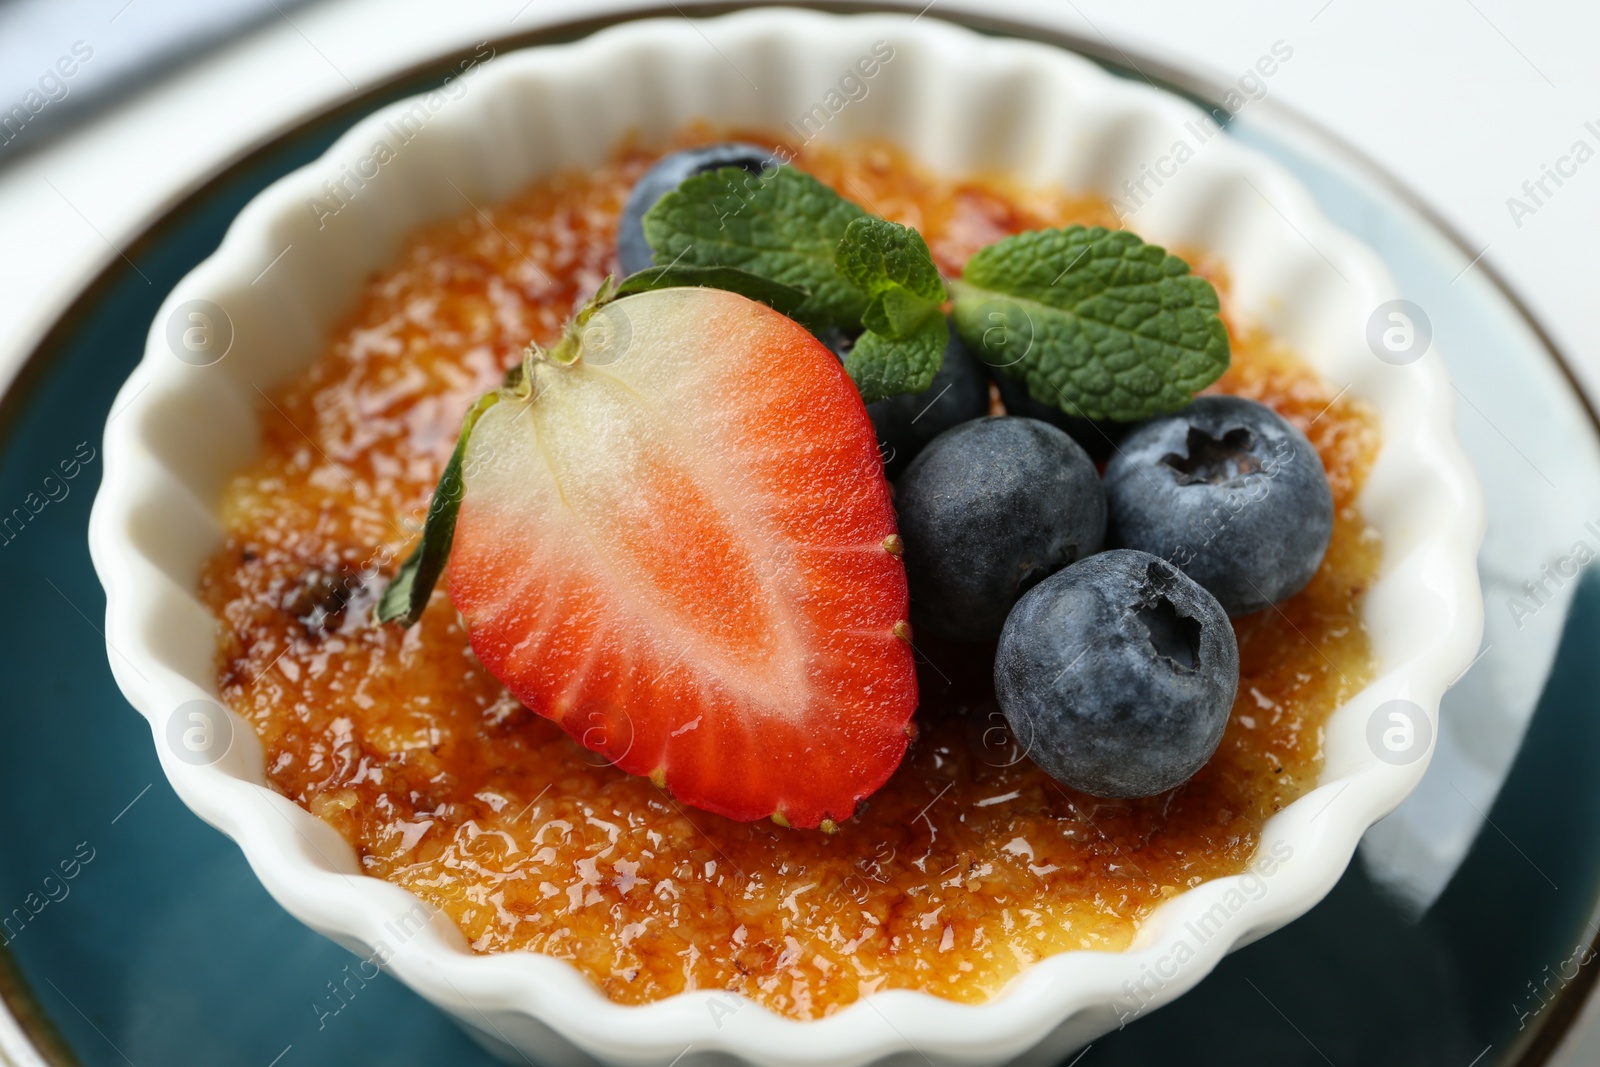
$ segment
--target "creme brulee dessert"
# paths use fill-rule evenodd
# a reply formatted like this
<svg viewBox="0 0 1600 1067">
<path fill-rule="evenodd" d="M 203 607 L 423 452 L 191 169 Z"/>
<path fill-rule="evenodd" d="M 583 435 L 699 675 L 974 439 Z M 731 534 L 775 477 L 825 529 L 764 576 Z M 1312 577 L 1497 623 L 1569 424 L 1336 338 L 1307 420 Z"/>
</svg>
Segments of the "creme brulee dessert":
<svg viewBox="0 0 1600 1067">
<path fill-rule="evenodd" d="M 739 805 L 716 791 L 751 788 L 700 770 L 686 802 L 672 767 L 623 770 L 643 746 L 693 742 L 689 720 L 656 730 L 642 673 L 588 727 L 550 720 L 586 709 L 515 697 L 485 663 L 525 687 L 594 678 L 594 651 L 562 646 L 561 618 L 525 623 L 539 652 L 518 658 L 493 582 L 543 582 L 542 574 L 471 583 L 453 571 L 411 627 L 374 622 L 374 602 L 417 540 L 468 409 L 523 365 L 530 341 L 557 353 L 567 319 L 619 269 L 615 241 L 626 198 L 659 155 L 628 147 L 600 168 L 546 177 L 505 203 L 416 232 L 391 268 L 372 278 L 322 356 L 263 405 L 263 453 L 229 483 L 220 506 L 227 540 L 202 576 L 202 596 L 221 621 L 220 683 L 226 702 L 260 734 L 270 785 L 342 833 L 370 874 L 409 889 L 452 920 L 477 952 L 540 952 L 570 961 L 614 1001 L 636 1005 L 695 988 L 735 991 L 791 1019 L 819 1018 L 875 991 L 906 987 L 973 1004 L 991 997 L 1034 960 L 1073 949 L 1124 949 L 1155 905 L 1203 881 L 1244 871 L 1268 819 L 1316 783 L 1325 719 L 1372 677 L 1361 602 L 1377 571 L 1380 545 L 1355 504 L 1379 445 L 1374 416 L 1233 311 L 1223 267 L 1199 257 L 1193 268 L 1219 292 L 1231 362 L 1207 391 L 1259 400 L 1311 440 L 1332 494 L 1331 536 L 1308 584 L 1280 603 L 1232 618 L 1238 675 L 1198 772 L 1154 795 L 1118 799 L 1077 790 L 1042 768 L 995 692 L 996 637 L 949 639 L 921 621 L 915 571 L 910 593 L 915 645 L 898 597 L 865 645 L 877 656 L 914 656 L 914 690 L 875 679 L 890 745 L 877 780 L 845 794 L 855 808 Z M 1022 231 L 1120 225 L 1106 202 L 991 177 L 951 180 L 930 173 L 887 144 L 801 150 L 791 162 L 870 214 L 920 231 L 942 276 L 956 279 L 977 251 Z M 785 613 L 718 572 L 665 604 L 732 642 L 760 642 Z M 451 567 L 481 566 L 495 537 L 467 452 L 466 493 Z M 901 535 L 909 568 L 917 549 L 904 513 L 864 581 L 898 581 Z M 640 566 L 672 568 L 683 554 L 723 552 L 737 571 L 740 546 L 691 532 L 680 545 Z M 850 380 L 808 354 L 806 389 Z M 853 504 L 891 523 L 887 482 Z M 838 409 L 853 434 L 860 405 L 836 389 L 818 411 Z M 759 309 L 776 352 L 791 344 L 777 313 Z M 801 755 L 773 759 L 785 779 L 808 778 Z M 677 469 L 658 474 L 662 501 L 681 490 Z M 562 612 L 580 611 L 592 594 L 564 591 Z M 689 130 L 678 148 L 712 142 L 707 130 Z M 481 619 L 499 643 L 468 640 Z M 691 499 L 674 523 L 701 522 Z M 534 544 L 545 571 L 558 550 Z M 670 680 L 687 668 L 650 660 Z M 849 772 L 826 763 L 817 780 Z"/>
</svg>

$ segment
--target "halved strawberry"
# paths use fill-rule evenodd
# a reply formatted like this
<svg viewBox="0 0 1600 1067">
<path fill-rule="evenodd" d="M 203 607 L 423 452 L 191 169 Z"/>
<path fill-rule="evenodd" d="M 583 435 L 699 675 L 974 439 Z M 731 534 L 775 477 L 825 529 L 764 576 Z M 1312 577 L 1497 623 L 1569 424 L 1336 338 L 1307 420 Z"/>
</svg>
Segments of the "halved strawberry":
<svg viewBox="0 0 1600 1067">
<path fill-rule="evenodd" d="M 475 653 L 518 699 L 630 773 L 649 776 L 687 803 L 742 821 L 765 817 L 805 828 L 844 818 L 899 765 L 918 696 L 906 620 L 907 590 L 889 493 L 864 403 L 835 357 L 803 328 L 772 309 L 727 291 L 672 287 L 622 298 L 583 318 L 559 358 L 529 361 L 530 387 L 481 410 L 463 458 L 465 484 L 448 571 L 450 596 L 466 621 Z"/>
</svg>

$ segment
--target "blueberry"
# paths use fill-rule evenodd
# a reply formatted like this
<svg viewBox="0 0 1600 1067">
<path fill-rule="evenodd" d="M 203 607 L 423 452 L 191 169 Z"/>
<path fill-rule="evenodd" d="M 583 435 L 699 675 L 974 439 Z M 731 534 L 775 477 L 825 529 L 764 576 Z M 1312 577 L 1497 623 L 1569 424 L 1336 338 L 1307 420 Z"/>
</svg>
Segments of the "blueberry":
<svg viewBox="0 0 1600 1067">
<path fill-rule="evenodd" d="M 1240 397 L 1207 395 L 1177 413 L 1144 423 L 1126 438 L 1106 468 L 1105 481 L 1113 543 L 1155 554 L 1171 561 L 1211 592 L 1231 615 L 1247 614 L 1292 596 L 1307 584 L 1322 561 L 1332 533 L 1333 498 L 1319 457 L 1305 436 L 1270 408 Z"/>
<path fill-rule="evenodd" d="M 998 635 L 1013 604 L 1027 589 L 1057 570 L 1101 549 L 1107 515 L 1099 476 L 1084 450 L 1062 431 L 1037 420 L 1009 417 L 987 417 L 961 424 L 937 437 L 915 458 L 896 483 L 896 501 L 915 626 L 951 640 L 989 640 Z"/>
<path fill-rule="evenodd" d="M 1107 420 L 1094 420 L 1069 415 L 1059 405 L 1044 403 L 1032 397 L 1026 384 L 992 368 L 990 369 L 1007 414 L 1042 420 L 1060 428 L 1071 436 L 1097 461 L 1104 461 L 1113 453 L 1116 442 L 1127 429 L 1126 424 Z"/>
<path fill-rule="evenodd" d="M 635 184 L 629 194 L 619 223 L 616 242 L 619 265 L 624 276 L 653 266 L 653 253 L 645 238 L 642 226 L 643 217 L 655 203 L 689 177 L 724 167 L 737 166 L 756 176 L 777 164 L 771 151 L 751 144 L 728 142 L 675 152 L 660 159 Z"/>
<path fill-rule="evenodd" d="M 883 455 L 887 476 L 896 478 L 926 445 L 943 432 L 959 424 L 985 416 L 989 411 L 988 376 L 952 330 L 940 368 L 928 389 L 920 393 L 899 395 L 868 404 L 867 411 L 873 422 Z"/>
<path fill-rule="evenodd" d="M 828 326 L 816 331 L 815 337 L 829 349 L 841 363 L 846 360 L 862 330 L 847 330 L 838 326 Z"/>
<path fill-rule="evenodd" d="M 1036 586 L 1021 599 L 1007 619 L 998 644 L 994 672 L 997 699 L 1014 736 L 1037 765 L 1066 786 L 1095 796 L 1124 798 L 1150 796 L 1183 784 L 1207 762 L 1220 743 L 1239 682 L 1239 655 L 1233 628 L 1217 599 L 1189 577 L 1156 556 L 1132 550 L 1111 550 L 1074 564 Z"/>
</svg>

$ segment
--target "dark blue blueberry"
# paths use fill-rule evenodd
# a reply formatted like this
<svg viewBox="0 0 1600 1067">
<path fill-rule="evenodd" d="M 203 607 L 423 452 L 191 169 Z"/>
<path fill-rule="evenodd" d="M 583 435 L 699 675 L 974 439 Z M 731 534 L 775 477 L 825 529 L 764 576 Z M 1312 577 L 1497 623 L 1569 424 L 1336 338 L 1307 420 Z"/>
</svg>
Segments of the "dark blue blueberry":
<svg viewBox="0 0 1600 1067">
<path fill-rule="evenodd" d="M 1011 610 L 998 643 L 994 672 L 997 699 L 1015 738 L 1036 764 L 1065 786 L 1096 796 L 1122 798 L 1150 796 L 1183 784 L 1208 761 L 1222 738 L 1238 686 L 1239 654 L 1233 629 L 1218 600 L 1190 578 L 1158 557 L 1131 550 L 1110 550 L 1070 566 L 1036 586 Z"/>
<path fill-rule="evenodd" d="M 660 198 L 691 176 L 730 166 L 739 167 L 754 175 L 777 165 L 772 152 L 758 146 L 743 143 L 729 142 L 675 152 L 662 158 L 640 177 L 631 190 L 619 222 L 616 242 L 619 265 L 623 276 L 630 275 L 653 265 L 653 254 L 642 229 L 642 218 Z"/>
<path fill-rule="evenodd" d="M 846 360 L 860 335 L 860 330 L 846 330 L 837 326 L 826 326 L 814 334 L 842 363 Z"/>
<path fill-rule="evenodd" d="M 1099 476 L 1084 450 L 1061 430 L 1033 419 L 987 417 L 963 423 L 937 437 L 913 461 L 897 482 L 895 500 L 911 598 L 912 624 L 949 640 L 990 640 L 999 634 L 1008 612 L 1025 591 L 1055 571 L 1101 549 L 1107 514 Z"/>
<path fill-rule="evenodd" d="M 1267 406 L 1237 396 L 1201 396 L 1181 411 L 1144 423 L 1125 438 L 1105 470 L 1112 543 L 1152 553 L 1173 562 L 1211 592 L 1231 615 L 1247 614 L 1292 596 L 1307 584 L 1322 561 L 1332 533 L 1333 499 L 1319 456 L 1302 433 Z"/>
<path fill-rule="evenodd" d="M 1106 420 L 1094 420 L 1069 415 L 1058 405 L 1041 402 L 1031 396 L 1025 383 L 1011 378 L 1002 372 L 990 369 L 1007 414 L 1046 421 L 1068 433 L 1097 461 L 1104 461 L 1113 453 L 1116 442 L 1127 429 L 1127 424 Z"/>
<path fill-rule="evenodd" d="M 897 477 L 926 445 L 943 432 L 965 422 L 985 416 L 989 411 L 989 379 L 982 366 L 971 354 L 952 329 L 940 368 L 928 389 L 920 393 L 899 395 L 865 405 L 874 425 L 889 478 Z"/>
</svg>

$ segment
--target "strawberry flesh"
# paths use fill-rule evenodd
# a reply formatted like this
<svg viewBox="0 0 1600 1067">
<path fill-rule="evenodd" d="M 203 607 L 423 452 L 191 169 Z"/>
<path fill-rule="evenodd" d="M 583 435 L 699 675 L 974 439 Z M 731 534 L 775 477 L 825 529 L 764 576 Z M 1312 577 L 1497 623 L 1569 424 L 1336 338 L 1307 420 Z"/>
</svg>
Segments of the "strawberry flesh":
<svg viewBox="0 0 1600 1067">
<path fill-rule="evenodd" d="M 481 662 L 523 703 L 629 773 L 651 776 L 681 801 L 739 820 L 771 817 L 803 828 L 843 820 L 892 773 L 904 754 L 917 695 L 894 513 L 869 417 L 853 384 L 830 352 L 798 324 L 760 304 L 721 290 L 679 287 L 626 297 L 604 307 L 584 329 L 574 363 L 534 362 L 531 397 L 489 407 L 472 432 L 464 464 L 465 488 L 449 568 L 449 590 Z"/>
</svg>

